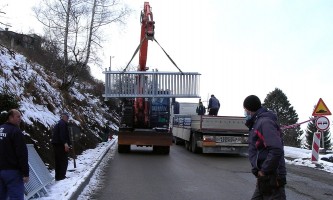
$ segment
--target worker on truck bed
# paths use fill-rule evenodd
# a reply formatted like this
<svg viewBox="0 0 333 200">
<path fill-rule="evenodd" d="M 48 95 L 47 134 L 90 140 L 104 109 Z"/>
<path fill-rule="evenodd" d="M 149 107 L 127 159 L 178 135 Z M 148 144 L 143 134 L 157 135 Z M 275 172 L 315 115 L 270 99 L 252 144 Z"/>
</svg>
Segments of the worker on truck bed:
<svg viewBox="0 0 333 200">
<path fill-rule="evenodd" d="M 218 99 L 212 94 L 210 99 L 209 100 L 208 108 L 209 110 L 209 115 L 215 115 L 215 117 L 218 113 L 220 107 L 220 103 Z"/>
<path fill-rule="evenodd" d="M 205 113 L 205 109 L 206 109 L 201 100 L 202 99 L 199 99 L 199 103 L 196 109 L 196 113 L 199 115 L 204 115 Z"/>
</svg>

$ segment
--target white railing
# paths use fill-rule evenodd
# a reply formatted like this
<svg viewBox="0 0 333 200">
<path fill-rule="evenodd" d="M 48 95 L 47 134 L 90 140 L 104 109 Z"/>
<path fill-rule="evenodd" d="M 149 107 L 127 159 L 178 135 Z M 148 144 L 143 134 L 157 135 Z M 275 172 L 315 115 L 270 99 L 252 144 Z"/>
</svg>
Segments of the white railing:
<svg viewBox="0 0 333 200">
<path fill-rule="evenodd" d="M 200 80 L 200 74 L 196 72 L 160 72 L 156 71 L 148 72 L 147 71 L 143 72 L 137 71 L 133 72 L 111 71 L 104 71 L 105 77 L 105 94 L 103 95 L 106 99 L 111 98 L 118 98 L 125 97 L 129 98 L 142 97 L 164 97 L 187 98 L 200 98 L 199 92 Z"/>
</svg>

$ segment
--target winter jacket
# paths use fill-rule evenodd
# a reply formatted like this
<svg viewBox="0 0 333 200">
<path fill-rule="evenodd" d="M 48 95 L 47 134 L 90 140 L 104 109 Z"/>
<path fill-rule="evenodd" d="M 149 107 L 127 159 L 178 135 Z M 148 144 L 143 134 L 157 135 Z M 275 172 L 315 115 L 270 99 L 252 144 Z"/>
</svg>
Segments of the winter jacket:
<svg viewBox="0 0 333 200">
<path fill-rule="evenodd" d="M 214 96 L 209 99 L 209 103 L 208 108 L 211 109 L 211 108 L 215 109 L 219 109 L 220 108 L 220 104 L 218 99 Z"/>
<path fill-rule="evenodd" d="M 29 177 L 28 153 L 27 147 L 24 141 L 24 137 L 22 131 L 18 127 L 13 124 L 7 122 L 0 126 L 0 170 L 8 169 L 15 170 L 19 170 L 24 177 Z"/>
<path fill-rule="evenodd" d="M 284 156 L 284 146 L 282 137 L 282 133 L 278 124 L 277 123 L 277 116 L 272 112 L 262 107 L 254 115 L 251 119 L 246 122 L 246 124 L 249 128 L 249 135 L 248 139 L 249 143 L 249 159 L 251 163 L 252 167 L 252 172 L 256 177 L 258 174 L 258 170 L 263 171 L 265 175 L 276 174 L 281 178 L 285 180 L 286 176 L 286 170 Z"/>
<path fill-rule="evenodd" d="M 199 104 L 196 109 L 196 113 L 199 115 L 204 115 L 206 111 L 205 112 L 205 107 L 201 104 Z"/>
<path fill-rule="evenodd" d="M 68 127 L 68 125 L 62 118 L 55 126 L 53 129 L 52 142 L 52 144 L 63 144 L 68 143 L 66 144 L 71 145 L 71 142 Z"/>
</svg>

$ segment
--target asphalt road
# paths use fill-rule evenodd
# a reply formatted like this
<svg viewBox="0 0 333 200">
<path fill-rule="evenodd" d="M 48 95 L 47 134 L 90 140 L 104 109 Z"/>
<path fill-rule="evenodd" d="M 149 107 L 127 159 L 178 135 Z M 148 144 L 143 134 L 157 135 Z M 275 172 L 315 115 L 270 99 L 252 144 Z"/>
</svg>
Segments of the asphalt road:
<svg viewBox="0 0 333 200">
<path fill-rule="evenodd" d="M 113 153 L 112 157 L 102 171 L 100 187 L 89 199 L 108 200 L 171 200 L 202 200 L 229 199 L 238 200 L 250 199 L 255 186 L 255 178 L 250 172 L 250 166 L 247 157 L 238 155 L 198 154 L 189 153 L 183 146 L 172 145 L 170 155 L 157 155 L 152 153 L 151 148 L 142 148 L 132 147 L 132 153 L 124 154 Z M 319 170 L 303 167 L 288 165 L 287 167 L 288 173 L 286 191 L 287 199 L 300 199 L 304 200 L 321 199 L 333 199 L 333 175 Z"/>
</svg>

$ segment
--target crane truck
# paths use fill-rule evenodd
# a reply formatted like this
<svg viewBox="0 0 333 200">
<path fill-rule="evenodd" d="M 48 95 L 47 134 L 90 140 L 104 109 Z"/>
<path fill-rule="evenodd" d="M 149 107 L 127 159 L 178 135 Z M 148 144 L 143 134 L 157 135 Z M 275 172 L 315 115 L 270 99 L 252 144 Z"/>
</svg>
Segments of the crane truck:
<svg viewBox="0 0 333 200">
<path fill-rule="evenodd" d="M 196 72 L 182 72 L 176 65 L 166 52 L 162 49 L 166 54 L 174 65 L 178 68 L 179 72 L 161 72 L 157 70 L 150 71 L 146 65 L 148 48 L 148 40 L 154 41 L 159 44 L 155 37 L 155 23 L 153 19 L 153 14 L 149 2 L 144 2 L 144 6 L 141 15 L 141 30 L 140 43 L 131 60 L 132 60 L 139 49 L 139 64 L 136 71 L 126 71 L 128 64 L 123 71 L 113 71 L 110 69 L 103 72 L 105 75 L 105 92 L 104 96 L 106 100 L 110 98 L 117 98 L 121 100 L 121 117 L 118 135 L 118 153 L 125 153 L 131 151 L 131 145 L 142 146 L 151 146 L 154 152 L 165 154 L 169 154 L 170 148 L 172 144 L 172 134 L 169 127 L 170 119 L 170 111 L 173 98 L 199 98 L 199 92 L 200 74 Z"/>
</svg>

